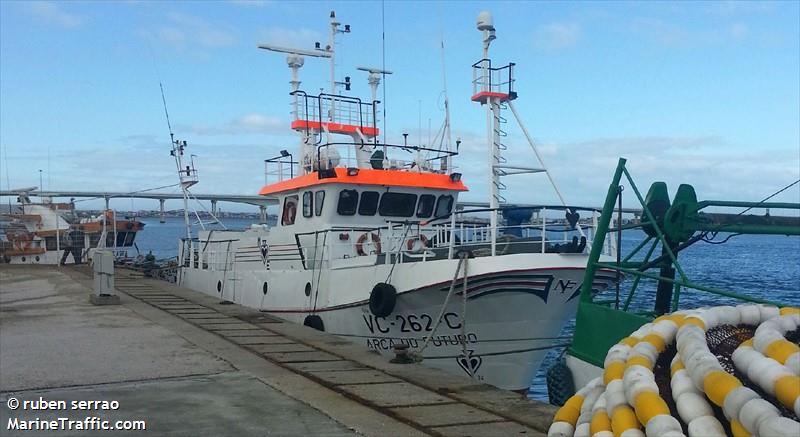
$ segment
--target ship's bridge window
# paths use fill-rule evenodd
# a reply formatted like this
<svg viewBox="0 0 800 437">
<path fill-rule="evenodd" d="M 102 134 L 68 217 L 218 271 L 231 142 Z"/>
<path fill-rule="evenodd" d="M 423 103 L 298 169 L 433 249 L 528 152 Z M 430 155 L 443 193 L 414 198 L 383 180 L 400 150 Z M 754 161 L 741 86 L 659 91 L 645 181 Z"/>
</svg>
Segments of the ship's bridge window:
<svg viewBox="0 0 800 437">
<path fill-rule="evenodd" d="M 416 205 L 417 195 L 408 193 L 397 193 L 387 192 L 382 195 L 379 206 L 379 213 L 383 216 L 389 216 L 410 217 L 414 215 L 414 210 Z"/>
<path fill-rule="evenodd" d="M 347 216 L 354 215 L 356 211 L 358 202 L 358 192 L 355 190 L 342 190 L 339 195 L 339 199 L 337 207 L 338 214 Z"/>
<path fill-rule="evenodd" d="M 305 191 L 303 194 L 303 207 L 302 211 L 303 213 L 303 217 L 308 218 L 312 217 L 313 213 L 313 193 L 310 191 Z"/>
<path fill-rule="evenodd" d="M 380 196 L 378 192 L 372 191 L 363 191 L 360 196 L 360 201 L 358 211 L 358 215 L 369 216 L 373 216 L 376 214 L 378 207 L 378 201 Z"/>
<path fill-rule="evenodd" d="M 322 213 L 322 211 L 324 203 L 325 196 L 325 192 L 324 190 L 320 190 L 315 192 L 314 210 L 316 216 L 320 216 Z"/>
<path fill-rule="evenodd" d="M 299 197 L 297 195 L 285 196 L 281 222 L 281 224 L 285 226 L 288 225 L 292 225 L 295 223 L 297 206 Z"/>
<path fill-rule="evenodd" d="M 437 217 L 444 216 L 450 213 L 452 209 L 454 199 L 452 195 L 441 195 L 438 200 L 436 208 L 435 216 Z"/>
<path fill-rule="evenodd" d="M 417 211 L 416 215 L 420 218 L 426 218 L 430 217 L 433 211 L 436 199 L 436 196 L 428 194 L 420 195 L 419 202 L 417 206 Z"/>
<path fill-rule="evenodd" d="M 129 247 L 132 246 L 136 235 L 136 232 L 128 232 L 128 234 L 125 238 L 124 245 L 125 247 Z"/>
</svg>

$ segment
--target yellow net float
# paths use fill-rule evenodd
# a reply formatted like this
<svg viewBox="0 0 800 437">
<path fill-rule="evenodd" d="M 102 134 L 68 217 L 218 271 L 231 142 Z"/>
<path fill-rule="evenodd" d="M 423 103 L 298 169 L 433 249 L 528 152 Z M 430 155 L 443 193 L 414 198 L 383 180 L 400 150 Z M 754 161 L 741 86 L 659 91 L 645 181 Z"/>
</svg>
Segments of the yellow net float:
<svg viewBox="0 0 800 437">
<path fill-rule="evenodd" d="M 708 346 L 706 333 L 722 325 L 743 325 L 758 326 L 752 339 L 742 342 L 731 358 L 738 371 L 747 376 L 748 381 L 758 385 L 796 415 L 800 417 L 800 375 L 788 366 L 800 365 L 800 347 L 785 338 L 786 333 L 800 328 L 800 310 L 793 307 L 779 308 L 767 305 L 746 304 L 737 306 L 725 306 L 678 312 L 660 317 L 644 325 L 609 349 L 604 362 L 603 375 L 579 391 L 584 397 L 581 406 L 571 399 L 558 413 L 549 431 L 548 436 L 577 437 L 635 437 L 644 436 L 672 437 L 683 436 L 684 428 L 690 437 L 725 436 L 725 429 L 710 404 L 720 407 L 734 437 L 769 435 L 797 437 L 800 424 L 792 418 L 782 416 L 779 409 L 725 370 Z M 677 351 L 669 367 L 671 395 L 679 418 L 674 417 L 655 380 L 654 371 L 659 356 L 674 344 Z"/>
</svg>

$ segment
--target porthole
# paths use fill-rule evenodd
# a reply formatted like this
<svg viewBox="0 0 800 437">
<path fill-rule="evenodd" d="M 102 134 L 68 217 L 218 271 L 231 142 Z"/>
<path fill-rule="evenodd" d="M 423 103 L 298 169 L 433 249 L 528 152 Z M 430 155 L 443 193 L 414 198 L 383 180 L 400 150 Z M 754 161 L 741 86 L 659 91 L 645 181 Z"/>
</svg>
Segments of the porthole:
<svg viewBox="0 0 800 437">
<path fill-rule="evenodd" d="M 38 256 L 39 255 L 35 256 L 35 261 L 38 262 L 40 261 L 40 257 Z"/>
<path fill-rule="evenodd" d="M 268 283 L 266 282 L 264 282 L 262 288 L 263 294 L 266 295 L 268 291 Z"/>
<path fill-rule="evenodd" d="M 24 262 L 26 261 L 26 257 L 24 255 L 22 258 L 21 256 L 21 261 Z"/>
<path fill-rule="evenodd" d="M 305 294 L 306 296 L 310 296 L 311 294 L 311 286 L 310 282 L 307 282 L 305 286 Z"/>
<path fill-rule="evenodd" d="M 222 289 L 222 286 L 221 281 L 218 281 L 217 286 L 217 291 L 221 293 Z"/>
</svg>

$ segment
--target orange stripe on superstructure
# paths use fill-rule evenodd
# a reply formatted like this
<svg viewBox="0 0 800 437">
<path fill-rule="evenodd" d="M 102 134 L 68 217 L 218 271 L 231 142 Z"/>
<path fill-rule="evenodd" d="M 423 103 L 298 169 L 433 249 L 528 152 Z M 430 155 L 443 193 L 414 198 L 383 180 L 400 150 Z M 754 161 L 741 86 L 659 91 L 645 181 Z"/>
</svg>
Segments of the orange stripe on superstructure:
<svg viewBox="0 0 800 437">
<path fill-rule="evenodd" d="M 357 175 L 348 177 L 346 168 L 335 168 L 337 178 L 320 179 L 316 172 L 286 180 L 265 186 L 259 191 L 259 195 L 267 195 L 326 184 L 337 183 L 342 184 L 386 186 L 467 191 L 467 187 L 460 181 L 456 182 L 451 181 L 449 175 L 432 173 L 419 173 L 411 171 L 360 169 Z"/>
<path fill-rule="evenodd" d="M 323 126 L 327 128 L 329 132 L 335 133 L 354 134 L 360 129 L 362 134 L 366 136 L 379 136 L 379 130 L 380 129 L 366 126 L 362 127 L 354 125 L 337 123 L 323 122 L 304 120 L 296 120 L 291 123 L 291 129 L 312 129 L 321 130 Z"/>
</svg>

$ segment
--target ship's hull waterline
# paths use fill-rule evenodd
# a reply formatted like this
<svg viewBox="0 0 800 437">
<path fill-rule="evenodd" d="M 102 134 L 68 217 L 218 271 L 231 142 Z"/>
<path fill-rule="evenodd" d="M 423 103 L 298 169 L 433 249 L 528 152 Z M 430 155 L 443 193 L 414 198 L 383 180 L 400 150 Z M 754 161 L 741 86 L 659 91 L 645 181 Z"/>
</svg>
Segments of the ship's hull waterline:
<svg viewBox="0 0 800 437">
<path fill-rule="evenodd" d="M 461 273 L 447 306 L 442 310 L 459 260 L 440 260 L 392 265 L 384 264 L 351 268 L 316 270 L 259 270 L 222 271 L 190 267 L 182 269 L 180 280 L 181 285 L 301 324 L 311 315 L 319 316 L 326 332 L 341 336 L 387 356 L 394 356 L 393 347 L 398 343 L 409 345 L 411 351 L 419 351 L 427 337 L 432 337 L 422 354 L 424 364 L 462 375 L 473 374 L 476 380 L 511 390 L 524 390 L 528 388 L 543 358 L 552 345 L 563 343 L 557 338 L 564 323 L 576 311 L 578 291 L 584 274 L 586 256 L 578 254 L 518 254 L 505 256 L 476 258 L 467 260 L 468 280 L 466 315 L 464 319 L 463 285 Z M 397 290 L 397 300 L 393 312 L 385 317 L 377 317 L 370 312 L 368 299 L 373 286 L 380 282 L 390 282 Z M 613 278 L 598 282 L 596 288 L 605 289 Z M 440 312 L 442 320 L 436 328 Z"/>
</svg>

